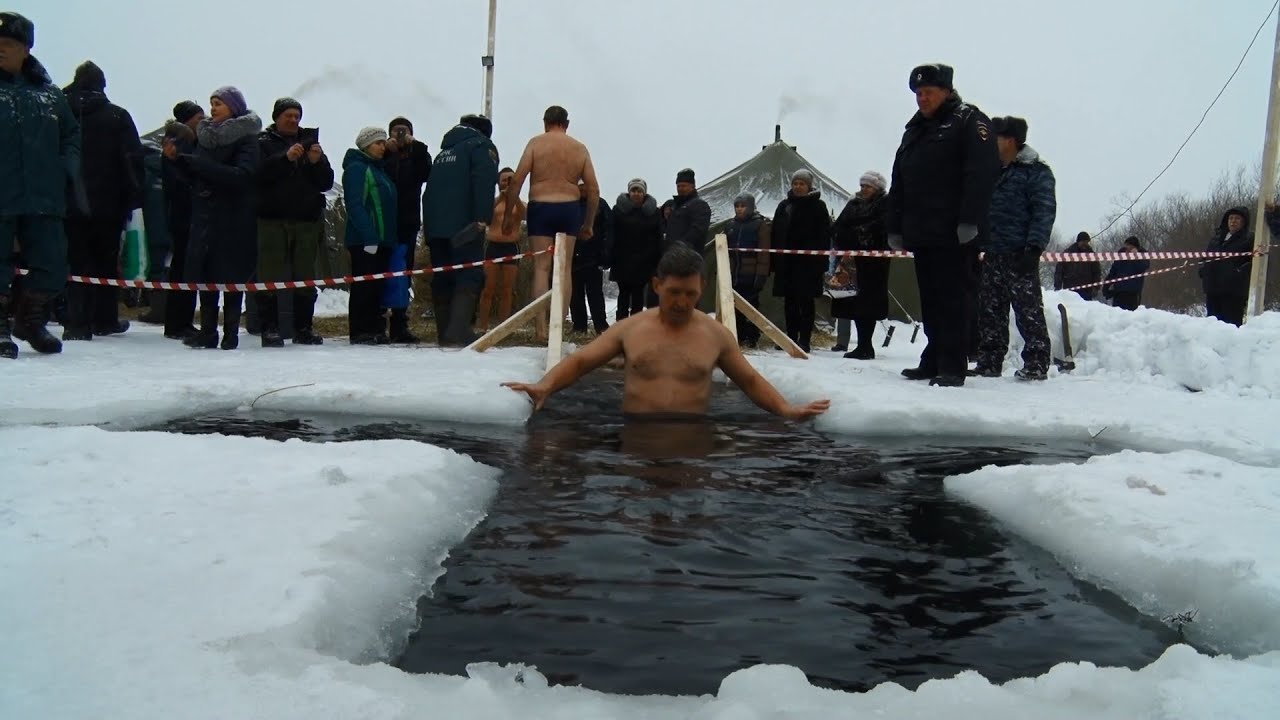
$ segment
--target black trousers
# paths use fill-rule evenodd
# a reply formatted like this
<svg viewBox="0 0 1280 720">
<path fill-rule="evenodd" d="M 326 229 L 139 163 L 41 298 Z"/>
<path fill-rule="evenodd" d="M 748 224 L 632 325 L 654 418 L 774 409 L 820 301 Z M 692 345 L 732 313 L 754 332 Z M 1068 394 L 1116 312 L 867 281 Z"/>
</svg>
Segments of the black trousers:
<svg viewBox="0 0 1280 720">
<path fill-rule="evenodd" d="M 349 336 L 353 339 L 361 336 L 385 334 L 385 323 L 381 304 L 384 280 L 367 280 L 352 283 L 349 294 Z M 375 254 L 366 253 L 362 247 L 348 247 L 352 275 L 361 275 L 385 272 L 389 266 L 390 247 L 380 246 Z"/>
<path fill-rule="evenodd" d="M 1113 292 L 1111 298 L 1114 307 L 1132 311 L 1136 310 L 1140 304 L 1140 293 L 1134 292 Z"/>
<path fill-rule="evenodd" d="M 970 298 L 973 282 L 969 267 L 970 251 L 963 246 L 914 249 L 914 263 L 921 303 L 921 319 L 928 342 L 920 358 L 920 368 L 930 374 L 962 377 L 966 374 L 968 349 L 971 340 L 970 309 L 977 306 Z"/>
<path fill-rule="evenodd" d="M 603 271 L 597 267 L 585 267 L 572 269 L 572 293 L 570 303 L 570 315 L 573 327 L 577 331 L 585 331 L 587 324 L 588 305 L 592 323 L 598 334 L 608 328 L 603 292 Z"/>
<path fill-rule="evenodd" d="M 165 334 L 170 335 L 180 334 L 193 324 L 197 295 L 196 291 L 175 290 L 167 292 L 165 311 Z M 172 232 L 172 256 L 167 277 L 170 282 L 182 282 L 189 281 L 185 274 L 186 255 L 189 236 L 187 232 Z"/>
<path fill-rule="evenodd" d="M 1206 308 L 1208 316 L 1213 317 L 1223 322 L 1239 327 L 1243 325 L 1247 304 L 1247 296 L 1214 293 L 1206 295 Z"/>
<path fill-rule="evenodd" d="M 617 305 L 616 320 L 621 320 L 629 316 L 643 311 L 645 304 L 645 293 L 648 283 L 634 284 L 618 283 L 619 295 Z"/>
<path fill-rule="evenodd" d="M 118 279 L 119 249 L 125 222 L 121 219 L 87 218 L 77 217 L 66 219 L 67 256 L 70 274 L 113 279 Z M 115 287 L 73 283 L 67 286 L 68 310 L 67 323 L 77 329 L 114 327 L 118 322 L 119 289 Z"/>
<path fill-rule="evenodd" d="M 743 314 L 735 309 L 736 322 L 739 344 L 755 346 L 761 337 L 761 331 Z M 753 307 L 759 310 L 759 291 L 752 286 L 734 287 L 734 289 Z"/>
<path fill-rule="evenodd" d="M 810 293 L 794 294 L 784 295 L 785 330 L 788 336 L 807 352 L 811 349 L 811 337 L 815 319 L 815 299 Z"/>
</svg>

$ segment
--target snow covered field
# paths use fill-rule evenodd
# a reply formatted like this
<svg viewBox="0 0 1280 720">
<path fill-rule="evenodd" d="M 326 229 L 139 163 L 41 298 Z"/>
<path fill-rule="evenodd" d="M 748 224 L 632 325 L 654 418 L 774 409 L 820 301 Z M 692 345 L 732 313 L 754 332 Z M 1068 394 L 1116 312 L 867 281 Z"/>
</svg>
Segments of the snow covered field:
<svg viewBox="0 0 1280 720">
<path fill-rule="evenodd" d="M 150 328 L 70 346 L 63 356 L 41 357 L 26 351 L 0 373 L 0 632 L 9 642 L 0 665 L 0 718 L 418 718 L 826 718 L 837 716 L 999 718 L 1270 718 L 1280 703 L 1280 430 L 1280 316 L 1269 314 L 1238 330 L 1207 320 L 1145 310 L 1132 314 L 1051 292 L 1070 307 L 1078 370 L 1031 386 L 1005 378 L 973 380 L 966 389 L 931 389 L 896 376 L 919 354 L 904 326 L 877 360 L 861 364 L 822 350 L 804 362 L 771 351 L 750 358 L 792 399 L 833 398 L 820 430 L 869 436 L 1091 437 L 1129 449 L 1078 465 L 989 468 L 947 481 L 948 491 L 987 510 L 1004 528 L 1048 549 L 1075 575 L 1113 591 L 1153 617 L 1197 609 L 1186 636 L 1198 646 L 1233 655 L 1210 658 L 1179 645 L 1142 671 L 1062 664 L 1043 676 L 993 686 L 974 672 L 924 684 L 913 693 L 890 683 L 858 696 L 811 687 L 796 668 L 762 665 L 727 676 L 715 697 L 629 698 L 548 685 L 535 670 L 474 665 L 468 678 L 408 675 L 379 662 L 408 633 L 416 599 L 440 572 L 447 550 L 481 519 L 496 487 L 495 472 L 449 451 L 397 440 L 321 445 L 231 437 L 109 432 L 91 425 L 130 429 L 174 418 L 254 407 L 302 413 L 335 411 L 449 421 L 520 424 L 529 404 L 497 383 L 538 377 L 543 354 L 533 349 L 447 352 L 432 348 L 348 347 L 343 342 L 266 352 L 248 337 L 239 352 L 189 351 Z"/>
</svg>

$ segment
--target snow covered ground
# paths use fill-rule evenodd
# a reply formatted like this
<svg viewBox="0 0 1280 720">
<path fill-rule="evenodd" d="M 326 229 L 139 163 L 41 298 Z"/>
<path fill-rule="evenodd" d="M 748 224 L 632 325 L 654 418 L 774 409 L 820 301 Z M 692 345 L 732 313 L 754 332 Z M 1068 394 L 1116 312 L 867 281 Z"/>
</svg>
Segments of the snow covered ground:
<svg viewBox="0 0 1280 720">
<path fill-rule="evenodd" d="M 1079 465 L 990 468 L 948 480 L 949 492 L 984 508 L 1004 526 L 1053 552 L 1066 568 L 1155 616 L 1196 609 L 1188 640 L 1235 656 L 1208 657 L 1179 645 L 1142 671 L 1062 664 L 1045 675 L 994 686 L 973 672 L 908 691 L 891 683 L 858 695 L 813 688 L 795 668 L 762 665 L 727 676 L 715 697 L 629 698 L 550 686 L 533 669 L 474 665 L 468 677 L 410 676 L 379 662 L 410 627 L 415 599 L 437 577 L 447 551 L 481 518 L 496 485 L 493 471 L 451 452 L 415 443 L 384 441 L 320 445 L 229 437 L 109 432 L 89 425 L 129 429 L 172 418 L 254 407 L 297 412 L 335 411 L 463 422 L 522 423 L 529 404 L 497 383 L 538 377 L 543 354 L 531 348 L 474 353 L 430 348 L 348 347 L 342 342 L 267 352 L 249 337 L 239 352 L 189 351 L 150 328 L 70 346 L 62 356 L 41 357 L 27 351 L 0 372 L 0 632 L 9 642 L 0 665 L 0 717 L 83 718 L 235 717 L 732 718 L 863 716 L 984 718 L 1270 718 L 1280 703 L 1280 485 L 1280 434 L 1274 426 L 1280 391 L 1280 316 L 1269 314 L 1238 331 L 1208 320 L 1145 310 L 1133 314 L 1051 293 L 1070 307 L 1078 370 L 1030 386 L 1005 378 L 975 380 L 963 389 L 933 389 L 897 377 L 923 347 L 904 326 L 877 360 L 862 364 L 822 350 L 803 362 L 770 351 L 750 359 L 792 399 L 833 398 L 820 429 L 871 436 L 1089 437 L 1130 449 Z"/>
</svg>

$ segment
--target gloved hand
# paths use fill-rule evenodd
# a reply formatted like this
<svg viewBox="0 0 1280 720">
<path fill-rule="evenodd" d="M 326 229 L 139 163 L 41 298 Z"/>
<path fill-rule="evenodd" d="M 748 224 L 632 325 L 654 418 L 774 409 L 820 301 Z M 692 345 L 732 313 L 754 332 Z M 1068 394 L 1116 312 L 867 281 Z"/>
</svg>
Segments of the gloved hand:
<svg viewBox="0 0 1280 720">
<path fill-rule="evenodd" d="M 957 236 L 960 244 L 965 245 L 971 242 L 977 237 L 979 230 L 976 225 L 968 224 L 961 224 L 957 226 Z"/>
<path fill-rule="evenodd" d="M 891 234 L 888 235 L 888 243 L 891 249 L 898 251 L 904 250 L 904 242 L 902 234 Z"/>
<path fill-rule="evenodd" d="M 377 245 L 367 245 L 363 247 L 364 252 L 372 255 L 377 253 L 378 247 Z"/>
<path fill-rule="evenodd" d="M 1023 250 L 1018 262 L 1019 269 L 1024 273 L 1033 274 L 1038 273 L 1040 258 L 1042 251 L 1038 246 L 1027 246 Z"/>
</svg>

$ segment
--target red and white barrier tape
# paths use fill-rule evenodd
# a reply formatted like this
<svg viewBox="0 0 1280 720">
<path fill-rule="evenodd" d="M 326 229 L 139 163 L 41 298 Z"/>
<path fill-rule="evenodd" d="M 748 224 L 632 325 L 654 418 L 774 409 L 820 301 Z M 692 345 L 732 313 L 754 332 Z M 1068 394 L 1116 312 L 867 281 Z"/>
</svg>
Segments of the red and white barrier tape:
<svg viewBox="0 0 1280 720">
<path fill-rule="evenodd" d="M 125 280 L 72 275 L 67 278 L 69 282 L 103 286 L 165 290 L 243 292 L 270 291 L 314 287 L 331 287 L 358 282 L 439 273 L 514 262 L 525 258 L 554 252 L 554 246 L 545 250 L 480 261 L 419 269 L 310 280 L 242 283 L 203 283 Z M 18 268 L 17 274 L 26 275 L 30 271 Z"/>
<path fill-rule="evenodd" d="M 1062 289 L 1066 291 L 1073 291 L 1096 288 L 1133 279 L 1146 277 L 1160 274 L 1184 270 L 1217 261 L 1224 258 L 1211 258 L 1196 263 L 1186 262 L 1180 265 L 1117 278 L 1107 279 L 1099 282 L 1086 284 Z M 1240 253 L 1244 255 L 1253 253 Z"/>
<path fill-rule="evenodd" d="M 1222 259 L 1241 256 L 1266 254 L 1267 250 L 1240 252 L 1203 251 L 1191 252 L 1159 252 L 1125 253 L 1114 252 L 1098 253 L 1077 253 L 1047 252 L 1041 254 L 1041 262 L 1079 262 L 1110 261 L 1132 259 L 1166 260 L 1177 259 L 1199 259 L 1203 258 Z M 879 250 L 846 251 L 834 250 L 805 250 L 746 248 L 728 248 L 732 252 L 747 252 L 792 255 L 890 258 L 914 258 L 913 253 L 907 251 Z"/>
</svg>

